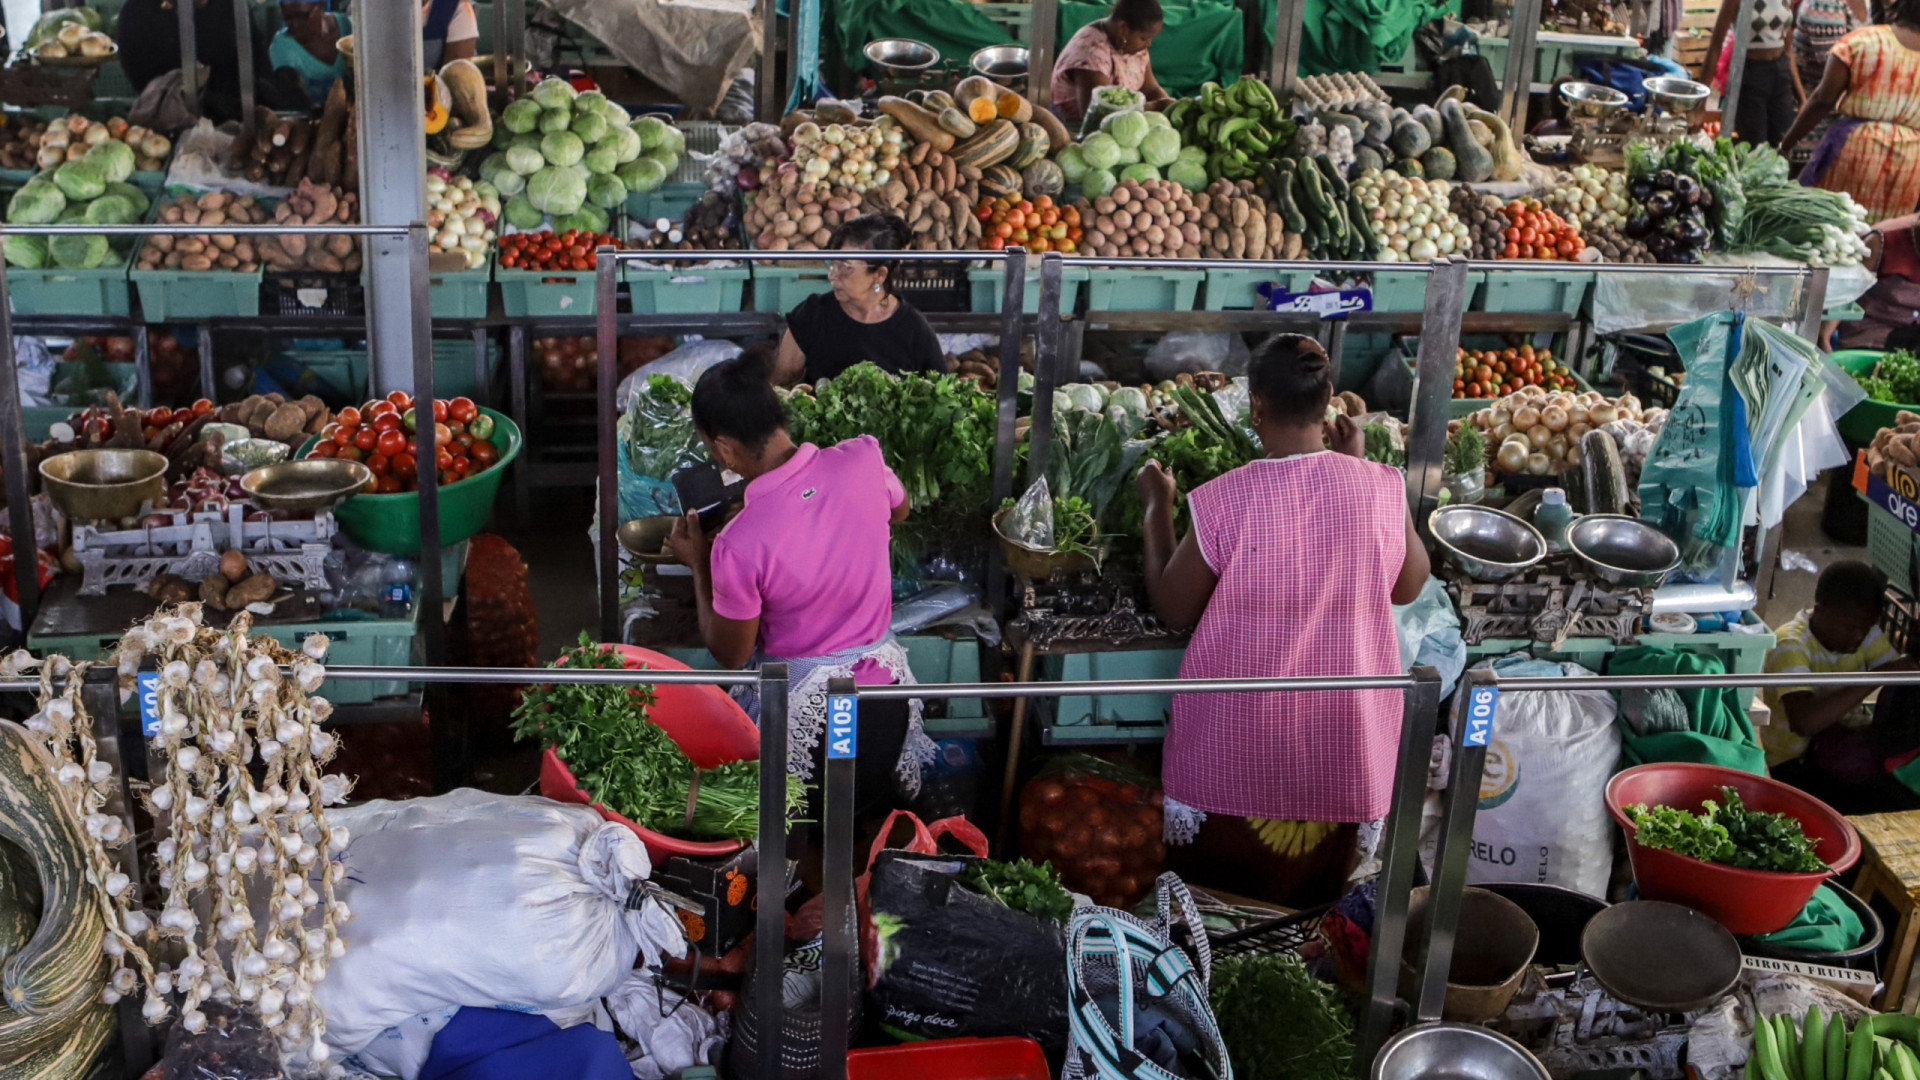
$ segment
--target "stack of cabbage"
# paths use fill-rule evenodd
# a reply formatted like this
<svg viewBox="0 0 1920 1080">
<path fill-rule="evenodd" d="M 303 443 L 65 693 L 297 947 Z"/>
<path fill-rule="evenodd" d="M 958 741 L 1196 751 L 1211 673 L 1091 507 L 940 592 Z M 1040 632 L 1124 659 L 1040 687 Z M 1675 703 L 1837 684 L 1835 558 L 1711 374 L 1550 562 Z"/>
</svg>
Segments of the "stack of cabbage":
<svg viewBox="0 0 1920 1080">
<path fill-rule="evenodd" d="M 1182 146 L 1179 134 L 1163 113 L 1132 110 L 1110 114 L 1101 124 L 1100 129 L 1079 143 L 1062 148 L 1055 159 L 1068 184 L 1079 184 L 1088 199 L 1108 194 L 1120 179 L 1131 179 L 1141 182 L 1164 179 L 1179 183 L 1189 191 L 1197 192 L 1207 187 L 1206 150 L 1197 146 Z"/>
<path fill-rule="evenodd" d="M 9 199 L 5 220 L 14 224 L 86 223 L 104 225 L 134 224 L 142 220 L 150 205 L 149 197 L 125 180 L 133 173 L 136 162 L 134 151 L 123 142 L 101 141 L 82 157 L 37 175 Z M 95 269 L 107 261 L 111 252 L 107 237 L 97 234 L 48 237 L 8 234 L 3 242 L 6 263 L 23 268 Z M 122 253 L 132 247 L 130 238 L 118 245 Z"/>
<path fill-rule="evenodd" d="M 507 223 L 521 230 L 539 229 L 550 218 L 555 231 L 607 232 L 609 211 L 624 204 L 629 191 L 652 191 L 676 169 L 685 145 L 684 135 L 659 117 L 647 116 L 632 122 L 624 109 L 595 90 L 579 94 L 565 79 L 547 78 L 526 98 L 506 106 L 495 129 L 494 152 L 480 165 L 480 178 L 493 184 L 506 199 L 502 213 Z"/>
</svg>

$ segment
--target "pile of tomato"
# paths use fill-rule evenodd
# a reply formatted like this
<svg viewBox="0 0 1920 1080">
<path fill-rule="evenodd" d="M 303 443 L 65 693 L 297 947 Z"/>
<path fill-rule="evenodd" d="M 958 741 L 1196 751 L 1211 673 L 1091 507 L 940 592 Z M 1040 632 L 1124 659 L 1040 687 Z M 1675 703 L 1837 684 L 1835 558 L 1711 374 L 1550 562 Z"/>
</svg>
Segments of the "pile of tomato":
<svg viewBox="0 0 1920 1080">
<path fill-rule="evenodd" d="M 569 230 L 560 233 L 545 230 L 536 232 L 521 232 L 499 236 L 500 266 L 515 269 L 592 271 L 596 265 L 596 249 L 601 246 L 619 246 L 616 238 L 610 234 Z"/>
<path fill-rule="evenodd" d="M 339 410 L 307 458 L 338 458 L 363 461 L 374 475 L 362 493 L 387 495 L 418 489 L 417 430 L 418 422 L 413 397 L 397 390 L 383 399 Z M 457 483 L 498 464 L 499 450 L 491 439 L 496 430 L 493 418 L 485 414 L 467 397 L 432 401 L 437 477 L 441 486 Z"/>
<path fill-rule="evenodd" d="M 1550 390 L 1576 391 L 1578 387 L 1570 370 L 1565 365 L 1555 361 L 1551 350 L 1525 344 L 1501 349 L 1474 350 L 1458 349 L 1452 396 L 1456 398 L 1497 398 L 1529 386 L 1540 386 Z"/>
<path fill-rule="evenodd" d="M 172 408 L 162 406 L 142 411 L 143 436 L 150 444 L 166 428 L 175 421 L 189 423 L 198 418 L 214 412 L 216 407 L 212 401 L 202 398 L 187 406 Z"/>
<path fill-rule="evenodd" d="M 1501 210 L 1509 221 L 1503 233 L 1506 244 L 1499 258 L 1575 261 L 1586 246 L 1578 228 L 1547 208 L 1539 199 L 1514 199 Z"/>
<path fill-rule="evenodd" d="M 984 246 L 990 250 L 1002 250 L 1010 244 L 1018 244 L 1030 252 L 1056 251 L 1068 254 L 1077 251 L 1082 232 L 1079 210 L 1072 206 L 1058 207 L 1050 196 L 1042 195 L 1030 200 L 1016 196 L 1004 196 L 982 201 L 974 212 L 982 223 Z"/>
</svg>

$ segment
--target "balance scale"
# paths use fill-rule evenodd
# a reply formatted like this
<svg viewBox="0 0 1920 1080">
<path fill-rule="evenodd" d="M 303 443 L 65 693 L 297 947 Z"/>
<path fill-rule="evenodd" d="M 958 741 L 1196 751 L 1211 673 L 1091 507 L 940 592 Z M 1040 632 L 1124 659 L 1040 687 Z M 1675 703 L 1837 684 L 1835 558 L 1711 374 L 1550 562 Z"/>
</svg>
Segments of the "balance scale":
<svg viewBox="0 0 1920 1080">
<path fill-rule="evenodd" d="M 1570 160 L 1612 168 L 1625 166 L 1624 147 L 1631 141 L 1647 141 L 1661 148 L 1688 134 L 1690 116 L 1704 103 L 1710 90 L 1701 83 L 1671 77 L 1658 77 L 1645 80 L 1646 106 L 1642 113 L 1627 112 L 1628 96 L 1617 89 L 1584 82 L 1563 83 L 1558 90 L 1567 108 L 1569 125 L 1573 132 L 1569 146 Z"/>
<path fill-rule="evenodd" d="M 221 511 L 170 511 L 168 525 L 145 525 L 132 529 L 104 529 L 94 525 L 74 525 L 71 546 L 85 573 L 78 595 L 99 597 L 112 585 L 145 586 L 159 574 L 173 574 L 194 583 L 217 571 L 224 551 L 241 550 L 254 571 L 270 573 L 277 581 L 313 590 L 328 588 L 324 564 L 338 530 L 332 513 L 323 511 L 309 519 L 246 521 L 250 506 L 238 502 Z"/>
</svg>

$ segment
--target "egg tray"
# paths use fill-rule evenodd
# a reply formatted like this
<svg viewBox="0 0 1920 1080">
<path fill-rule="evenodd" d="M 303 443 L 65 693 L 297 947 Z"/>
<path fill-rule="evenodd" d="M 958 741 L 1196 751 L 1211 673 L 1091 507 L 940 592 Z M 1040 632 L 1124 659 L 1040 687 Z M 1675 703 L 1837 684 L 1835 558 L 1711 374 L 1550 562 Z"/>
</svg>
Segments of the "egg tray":
<svg viewBox="0 0 1920 1080">
<path fill-rule="evenodd" d="M 172 523 L 110 530 L 91 525 L 75 525 L 72 549 L 84 572 L 79 596 L 101 596 L 112 586 L 144 587 L 160 574 L 173 574 L 194 583 L 217 571 L 224 551 L 240 549 L 253 571 L 270 573 L 278 582 L 314 590 L 327 589 L 325 562 L 338 531 L 333 514 L 327 511 L 302 520 L 244 521 L 252 506 L 237 502 L 222 512 L 167 511 Z"/>
</svg>

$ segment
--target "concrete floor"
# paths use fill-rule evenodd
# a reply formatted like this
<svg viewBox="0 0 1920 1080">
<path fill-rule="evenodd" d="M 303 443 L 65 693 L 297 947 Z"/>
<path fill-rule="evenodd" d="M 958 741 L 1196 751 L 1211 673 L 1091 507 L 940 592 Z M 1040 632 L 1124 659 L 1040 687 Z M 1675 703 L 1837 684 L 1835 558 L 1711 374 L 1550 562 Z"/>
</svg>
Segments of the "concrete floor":
<svg viewBox="0 0 1920 1080">
<path fill-rule="evenodd" d="M 1774 579 L 1773 597 L 1761 605 L 1760 613 L 1770 625 L 1777 625 L 1812 605 L 1817 570 L 1789 569 L 1795 554 L 1805 556 L 1817 569 L 1845 559 L 1868 560 L 1866 548 L 1842 544 L 1826 534 L 1821 527 L 1822 508 L 1826 494 L 1825 486 L 1815 486 L 1788 508 L 1783 518 L 1782 557 Z M 1834 470 L 1827 474 L 1829 482 L 1844 484 L 1849 482 L 1848 470 Z"/>
</svg>

